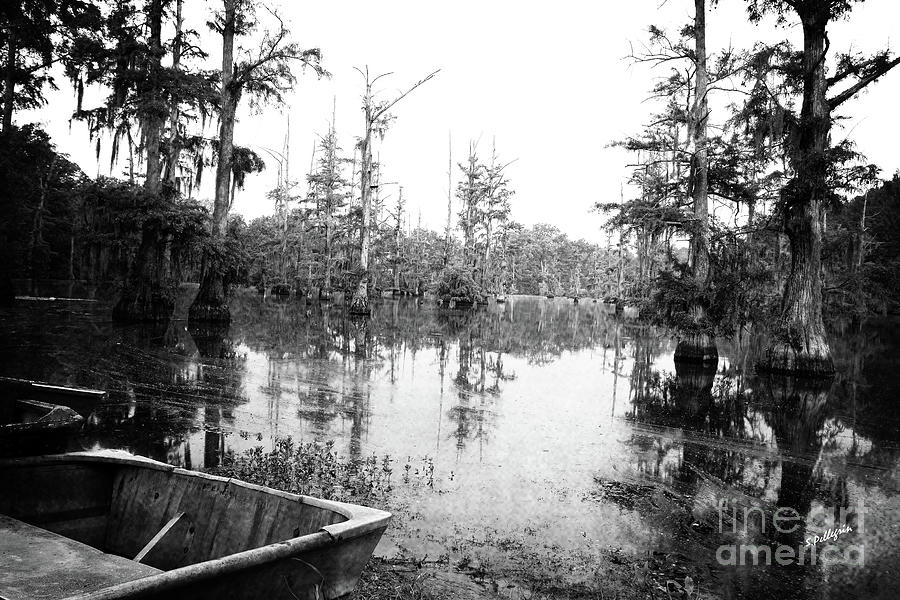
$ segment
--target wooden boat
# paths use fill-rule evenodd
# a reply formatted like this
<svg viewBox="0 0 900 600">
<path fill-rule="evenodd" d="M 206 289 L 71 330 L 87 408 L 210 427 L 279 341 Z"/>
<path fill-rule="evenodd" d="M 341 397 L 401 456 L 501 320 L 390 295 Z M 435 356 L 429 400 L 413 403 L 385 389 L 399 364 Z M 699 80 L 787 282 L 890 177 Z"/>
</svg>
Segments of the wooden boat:
<svg viewBox="0 0 900 600">
<path fill-rule="evenodd" d="M 83 417 L 70 408 L 37 400 L 12 398 L 0 402 L 0 456 L 14 456 L 64 451 L 70 438 L 80 429 L 84 421 Z"/>
<path fill-rule="evenodd" d="M 5 377 L 0 377 L 0 398 L 4 401 L 19 400 L 35 400 L 63 406 L 73 409 L 83 417 L 87 417 L 96 407 L 100 403 L 106 400 L 107 395 L 106 391 L 59 386 L 27 380 Z"/>
<path fill-rule="evenodd" d="M 189 471 L 119 451 L 96 451 L 0 460 L 0 596 L 10 600 L 33 598 L 100 600 L 141 598 L 170 599 L 276 599 L 336 598 L 350 593 L 392 516 L 385 511 L 282 492 L 230 479 Z"/>
</svg>

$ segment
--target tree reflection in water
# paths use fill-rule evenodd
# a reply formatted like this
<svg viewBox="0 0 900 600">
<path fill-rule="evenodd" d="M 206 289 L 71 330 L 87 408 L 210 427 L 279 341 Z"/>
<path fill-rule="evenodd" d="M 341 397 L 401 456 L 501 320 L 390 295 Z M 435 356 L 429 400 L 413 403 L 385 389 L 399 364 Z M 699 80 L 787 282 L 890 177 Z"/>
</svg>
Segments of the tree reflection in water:
<svg viewBox="0 0 900 600">
<path fill-rule="evenodd" d="M 241 392 L 242 355 L 237 352 L 226 328 L 206 327 L 186 329 L 183 322 L 175 322 L 161 328 L 155 325 L 137 325 L 113 328 L 109 333 L 112 339 L 85 363 L 90 379 L 82 384 L 105 389 L 110 393 L 110 404 L 99 407 L 90 418 L 82 437 L 84 446 L 110 445 L 190 468 L 198 468 L 219 463 L 225 450 L 224 433 L 232 428 L 234 407 L 246 401 Z M 192 451 L 190 437 L 202 437 Z"/>
<path fill-rule="evenodd" d="M 344 456 L 391 455 L 398 460 L 433 455 L 438 483 L 454 494 L 423 499 L 422 510 L 432 510 L 427 532 L 444 548 L 449 543 L 437 532 L 445 522 L 467 539 L 484 528 L 485 515 L 496 509 L 494 526 L 509 522 L 508 538 L 519 543 L 522 530 L 534 531 L 570 552 L 593 552 L 590 527 L 604 518 L 596 544 L 656 550 L 707 569 L 703 582 L 714 581 L 724 597 L 806 597 L 803 585 L 830 581 L 837 599 L 843 589 L 893 573 L 898 553 L 887 540 L 900 539 L 893 517 L 900 515 L 897 399 L 900 377 L 895 364 L 900 335 L 890 325 L 840 331 L 834 348 L 839 374 L 830 387 L 777 378 L 759 378 L 747 369 L 762 341 L 746 335 L 717 343 L 723 360 L 713 371 L 670 363 L 675 341 L 656 329 L 622 318 L 600 304 L 519 297 L 472 311 L 451 311 L 405 299 L 375 303 L 371 320 L 347 320 L 343 306 L 243 294 L 235 296 L 230 329 L 190 328 L 178 320 L 163 328 L 111 324 L 105 304 L 16 306 L 0 318 L 0 374 L 107 389 L 111 402 L 96 409 L 82 438 L 84 446 L 120 447 L 193 469 L 218 464 L 227 452 L 237 452 L 288 434 L 299 441 L 334 441 Z M 823 528 L 811 515 L 854 507 L 861 501 L 872 504 L 864 530 L 840 538 L 840 544 L 866 543 L 866 569 L 835 564 L 734 568 L 717 565 L 716 549 L 730 542 L 794 545 Z M 774 512 L 788 506 L 803 515 L 802 527 L 786 535 L 772 530 Z M 719 522 L 721 504 L 739 508 L 736 521 L 730 511 Z M 517 511 L 502 510 L 514 492 Z"/>
<path fill-rule="evenodd" d="M 728 365 L 719 371 L 694 365 L 675 364 L 674 374 L 653 367 L 655 352 L 638 341 L 631 375 L 632 405 L 627 418 L 636 428 L 630 442 L 635 448 L 634 477 L 615 481 L 598 478 L 594 495 L 638 512 L 671 541 L 669 548 L 686 554 L 692 562 L 709 565 L 731 595 L 746 598 L 806 598 L 809 586 L 826 572 L 850 574 L 829 584 L 850 592 L 858 568 L 840 559 L 820 557 L 811 565 L 808 546 L 802 565 L 799 556 L 806 539 L 844 522 L 856 531 L 842 536 L 836 544 L 841 551 L 872 537 L 869 526 L 860 532 L 857 510 L 866 494 L 848 483 L 848 462 L 863 459 L 855 415 L 846 411 L 848 399 L 855 412 L 858 396 L 837 394 L 847 383 L 774 376 L 737 376 Z M 747 554 L 747 565 L 719 565 L 716 552 L 722 546 L 768 546 L 773 554 L 772 563 L 755 566 Z M 846 372 L 851 390 L 859 386 L 863 353 L 851 353 L 851 369 Z M 791 547 L 794 557 L 789 568 L 774 561 L 774 552 L 779 546 Z M 779 521 L 781 528 L 775 527 L 776 513 L 782 518 L 797 514 L 797 521 Z M 835 588 L 833 597 L 844 597 Z"/>
</svg>

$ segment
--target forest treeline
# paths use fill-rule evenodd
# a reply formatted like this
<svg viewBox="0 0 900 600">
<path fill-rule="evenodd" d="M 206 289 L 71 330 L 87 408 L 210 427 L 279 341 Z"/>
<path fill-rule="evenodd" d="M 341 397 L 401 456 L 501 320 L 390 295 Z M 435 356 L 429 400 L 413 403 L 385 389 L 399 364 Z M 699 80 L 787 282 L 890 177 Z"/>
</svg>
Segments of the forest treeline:
<svg viewBox="0 0 900 600">
<path fill-rule="evenodd" d="M 175 281 L 198 282 L 210 214 L 202 202 L 175 196 L 161 206 L 138 185 L 109 178 L 91 179 L 64 156 L 56 153 L 47 135 L 34 125 L 16 129 L 12 154 L 0 149 L 0 160 L 8 187 L 19 200 L 8 217 L 9 271 L 16 280 L 71 279 L 98 282 L 122 282 L 141 241 L 141 228 L 145 219 L 156 218 L 166 226 L 171 275 Z M 239 214 L 231 218 L 227 237 L 231 283 L 268 291 L 301 293 L 326 289 L 326 269 L 331 262 L 331 290 L 351 290 L 358 243 L 358 211 L 343 210 L 330 231 L 314 225 L 322 218 L 316 205 L 289 214 L 286 245 L 282 219 L 275 213 L 246 222 Z M 836 206 L 828 214 L 824 249 L 826 300 L 834 313 L 850 310 L 884 313 L 900 310 L 900 222 L 900 175 L 873 190 Z M 540 224 L 529 228 L 508 219 L 500 225 L 488 269 L 475 275 L 486 273 L 488 291 L 500 293 L 546 294 L 613 300 L 618 295 L 619 247 L 615 239 L 604 245 L 571 239 L 554 226 Z M 790 251 L 775 229 L 764 225 L 748 241 L 723 223 L 713 225 L 714 306 L 728 307 L 729 328 L 764 318 L 775 313 Z M 452 236 L 420 226 L 412 227 L 394 217 L 396 206 L 378 208 L 376 221 L 373 286 L 376 291 L 397 288 L 410 295 L 435 290 L 447 265 L 458 269 L 464 246 L 458 234 Z M 629 300 L 652 299 L 685 255 L 674 231 L 645 243 L 639 229 L 622 248 L 622 297 Z M 331 235 L 332 257 L 328 262 L 325 237 Z M 868 215 L 864 232 L 860 227 L 864 212 Z M 26 282 L 18 294 L 32 293 Z M 153 217 L 148 203 L 161 212 Z"/>
<path fill-rule="evenodd" d="M 598 298 L 640 304 L 645 314 L 681 333 L 677 359 L 715 360 L 715 337 L 758 322 L 769 325 L 772 341 L 761 366 L 783 371 L 829 374 L 833 369 L 822 316 L 828 310 L 865 314 L 896 311 L 900 300 L 900 258 L 895 223 L 900 213 L 900 176 L 884 182 L 849 141 L 832 144 L 831 130 L 838 108 L 899 63 L 887 50 L 866 56 L 850 52 L 829 57 L 828 25 L 849 13 L 853 2 L 842 0 L 747 0 L 748 16 L 759 26 L 800 20 L 805 38 L 801 49 L 784 42 L 741 50 L 707 48 L 706 0 L 694 0 L 694 19 L 674 34 L 654 26 L 631 60 L 654 67 L 658 76 L 649 93 L 656 109 L 645 129 L 615 143 L 634 156 L 629 184 L 617 198 L 596 198 L 596 210 L 606 215 L 604 244 L 573 240 L 551 225 L 523 226 L 515 221 L 515 184 L 506 175 L 509 159 L 472 143 L 464 160 L 448 160 L 448 197 L 415 200 L 447 204 L 443 230 L 425 229 L 407 209 L 402 184 L 382 183 L 380 156 L 372 149 L 388 134 L 400 102 L 415 102 L 415 90 L 440 74 L 434 70 L 392 98 L 380 97 L 373 85 L 384 76 L 359 69 L 365 129 L 341 136 L 332 125 L 318 137 L 311 171 L 298 176 L 287 151 L 260 153 L 233 143 L 236 116 L 245 104 L 280 107 L 288 90 L 330 75 L 321 50 L 296 44 L 281 17 L 246 0 L 224 0 L 208 23 L 186 23 L 183 0 L 39 0 L 0 8 L 0 44 L 3 50 L 3 130 L 0 139 L 0 283 L 5 301 L 13 298 L 12 279 L 68 278 L 120 284 L 121 293 L 112 315 L 122 321 L 170 319 L 177 285 L 190 280 L 201 284 L 188 316 L 193 320 L 228 321 L 228 286 L 249 285 L 269 293 L 325 298 L 344 290 L 350 313 L 368 314 L 368 298 L 387 290 L 416 294 L 428 291 L 457 305 L 476 304 L 491 294 L 525 293 Z M 12 119 L 18 111 L 41 106 L 54 77 L 66 77 L 74 91 L 72 119 L 86 123 L 99 159 L 105 148 L 118 178 L 90 177 L 56 149 L 44 130 Z M 273 211 L 248 223 L 229 211 L 245 180 L 264 169 L 276 170 L 277 182 L 264 199 Z M 222 64 L 212 64 L 203 44 L 221 43 Z M 99 105 L 85 106 L 87 87 L 107 94 Z M 212 177 L 213 198 L 201 198 L 199 190 Z"/>
<path fill-rule="evenodd" d="M 195 199 L 174 195 L 162 199 L 148 194 L 141 184 L 105 177 L 92 179 L 53 147 L 45 131 L 29 125 L 11 131 L 11 144 L 0 151 L 0 160 L 8 187 L 18 199 L 8 217 L 6 234 L 10 248 L 6 268 L 18 280 L 65 279 L 99 282 L 124 282 L 141 245 L 143 228 L 151 218 L 164 236 L 169 279 L 180 282 L 199 282 L 205 247 L 210 243 L 208 207 Z M 304 295 L 326 289 L 351 292 L 355 282 L 354 265 L 358 263 L 360 215 L 358 206 L 349 206 L 346 194 L 332 203 L 309 201 L 285 214 L 277 213 L 246 221 L 239 215 L 230 217 L 224 249 L 229 284 L 252 286 L 267 293 Z M 474 225 L 476 241 L 472 242 L 474 275 L 468 277 L 475 289 L 496 293 L 548 294 L 595 297 L 614 295 L 619 258 L 617 247 L 571 239 L 554 226 L 539 224 L 529 228 L 504 217 L 496 224 L 489 249 L 483 244 L 483 220 Z M 461 236 L 409 225 L 399 203 L 389 206 L 374 202 L 372 283 L 375 291 L 393 290 L 416 295 L 436 290 L 444 273 L 463 273 L 464 242 Z M 623 256 L 624 281 L 627 285 L 637 271 L 635 257 L 627 250 Z M 16 293 L 27 294 L 33 290 L 25 286 Z"/>
</svg>

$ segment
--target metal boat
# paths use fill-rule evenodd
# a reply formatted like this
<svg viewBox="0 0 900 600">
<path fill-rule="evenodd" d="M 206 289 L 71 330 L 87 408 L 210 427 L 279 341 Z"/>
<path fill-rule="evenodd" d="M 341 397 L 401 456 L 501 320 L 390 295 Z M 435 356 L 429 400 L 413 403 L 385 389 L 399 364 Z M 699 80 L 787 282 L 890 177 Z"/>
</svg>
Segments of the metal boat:
<svg viewBox="0 0 900 600">
<path fill-rule="evenodd" d="M 77 433 L 85 420 L 71 408 L 30 399 L 6 398 L 0 402 L 0 456 L 13 456 L 64 451 L 71 437 Z"/>
<path fill-rule="evenodd" d="M 302 599 L 337 598 L 351 592 L 391 518 L 390 513 L 366 507 L 287 493 L 230 479 L 189 471 L 120 451 L 107 450 L 0 460 L 0 597 L 12 600 L 31 598 L 98 600 L 142 598 L 171 599 Z"/>
<path fill-rule="evenodd" d="M 21 379 L 6 377 L 0 377 L 0 400 L 7 402 L 16 399 L 29 399 L 64 406 L 72 409 L 85 418 L 101 403 L 107 399 L 107 392 L 98 390 L 61 386 Z"/>
</svg>

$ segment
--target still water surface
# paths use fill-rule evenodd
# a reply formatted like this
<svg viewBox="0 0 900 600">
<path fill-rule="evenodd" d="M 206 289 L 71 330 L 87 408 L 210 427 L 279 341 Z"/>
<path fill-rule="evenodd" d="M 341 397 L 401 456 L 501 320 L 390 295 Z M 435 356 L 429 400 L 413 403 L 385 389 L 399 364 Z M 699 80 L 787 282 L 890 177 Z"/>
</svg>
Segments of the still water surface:
<svg viewBox="0 0 900 600">
<path fill-rule="evenodd" d="M 900 443 L 900 336 L 896 321 L 876 323 L 858 332 L 833 334 L 840 374 L 831 385 L 752 375 L 752 362 L 760 340 L 721 341 L 719 367 L 708 371 L 673 366 L 674 340 L 658 330 L 613 314 L 601 304 L 520 296 L 473 311 L 450 311 L 411 299 L 381 301 L 369 322 L 348 321 L 342 307 L 272 299 L 238 291 L 232 304 L 233 322 L 228 329 L 188 329 L 184 320 L 163 328 L 112 324 L 108 290 L 67 290 L 68 294 L 97 301 L 24 301 L 0 313 L 0 374 L 107 389 L 111 402 L 95 411 L 79 443 L 85 447 L 118 447 L 192 469 L 217 466 L 225 454 L 271 443 L 277 435 L 306 441 L 334 441 L 342 456 L 389 455 L 395 462 L 397 524 L 377 549 L 383 555 L 447 560 L 465 570 L 487 570 L 514 582 L 537 578 L 570 592 L 599 590 L 607 570 L 647 559 L 674 579 L 690 572 L 708 595 L 729 598 L 896 598 L 900 592 Z M 852 531 L 814 546 L 832 551 L 805 565 L 721 565 L 722 546 L 788 547 L 798 555 L 806 539 L 830 529 L 843 508 Z M 779 508 L 796 510 L 800 517 L 793 532 L 781 533 L 772 523 Z M 527 598 L 527 590 L 511 583 L 504 595 Z M 194 290 L 185 290 L 176 314 L 183 314 Z M 410 484 L 399 484 L 408 464 Z"/>
</svg>

